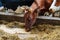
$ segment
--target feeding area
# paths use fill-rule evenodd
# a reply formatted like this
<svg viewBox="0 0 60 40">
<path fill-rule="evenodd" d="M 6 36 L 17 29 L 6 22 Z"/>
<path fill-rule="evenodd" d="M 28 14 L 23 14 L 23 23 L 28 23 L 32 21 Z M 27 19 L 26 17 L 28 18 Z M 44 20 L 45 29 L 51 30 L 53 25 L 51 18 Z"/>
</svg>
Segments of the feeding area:
<svg viewBox="0 0 60 40">
<path fill-rule="evenodd" d="M 12 10 L 9 9 L 8 11 L 6 11 L 4 10 L 5 11 L 0 13 L 1 15 L 0 17 L 1 17 L 1 20 L 0 20 L 0 34 L 1 36 L 0 36 L 0 40 L 60 40 L 60 25 L 52 24 L 52 22 L 50 24 L 43 22 L 41 20 L 39 24 L 32 26 L 32 30 L 28 32 L 25 31 L 25 27 L 24 26 L 25 26 L 25 23 L 24 22 L 21 22 L 19 20 L 22 20 L 22 19 L 16 20 L 19 17 L 19 15 L 21 15 L 24 13 L 23 10 L 21 9 L 21 7 L 18 7 L 18 9 L 15 12 L 19 12 L 19 13 L 12 13 Z M 13 19 L 17 15 L 18 17 L 15 18 L 15 19 Z M 10 15 L 13 15 L 13 16 L 10 17 Z M 59 24 L 58 22 L 55 23 Z M 58 13 L 57 16 L 59 13 L 57 12 L 56 13 Z M 21 11 L 19 11 L 20 9 Z M 6 14 L 4 14 L 5 12 Z M 23 16 L 21 16 L 22 18 Z M 59 18 L 59 16 L 57 18 Z M 45 20 L 45 19 L 42 19 Z M 8 14 L 8 16 L 7 15 Z M 12 19 L 11 18 L 12 17 Z M 2 20 L 2 19 L 4 19 Z M 24 6 L 23 6 L 24 7 Z M 22 14 L 21 13 L 22 13 Z M 6 16 L 5 15 L 6 15 Z M 15 16 L 14 15 L 15 15 Z M 13 17 L 14 16 L 14 17 Z M 9 18 L 10 17 L 10 18 Z M 38 19 L 37 19 L 38 20 Z M 13 21 L 12 20 L 13 20 Z M 37 21 L 36 21 L 37 22 Z M 39 21 L 38 21 L 39 22 Z M 41 22 L 42 22 L 42 23 Z"/>
<path fill-rule="evenodd" d="M 38 0 L 32 1 L 28 0 L 30 1 L 25 0 L 27 1 L 23 0 L 20 2 L 21 1 L 17 2 L 19 1 L 13 2 L 12 1 L 10 5 L 10 0 L 8 3 L 7 1 L 5 5 L 4 3 L 6 2 L 3 2 L 4 6 L 0 7 L 0 40 L 60 40 L 60 1 L 58 0 L 45 0 L 47 1 L 43 0 Z M 11 7 L 13 8 L 10 8 Z"/>
<path fill-rule="evenodd" d="M 0 35 L 0 40 L 60 40 L 60 30 L 59 32 L 60 28 L 60 25 L 56 25 L 46 24 L 40 24 L 36 26 L 33 26 L 32 30 L 30 32 L 26 32 L 24 29 L 24 23 L 19 22 L 15 21 L 13 22 L 9 22 L 2 20 L 0 20 L 0 33 L 1 37 Z"/>
<path fill-rule="evenodd" d="M 59 22 L 57 22 L 55 21 L 55 23 L 52 21 L 51 22 L 49 20 L 45 22 L 49 22 L 49 23 L 46 23 L 44 22 L 45 19 L 44 19 L 44 17 L 41 17 L 43 19 L 42 22 L 40 18 L 39 20 L 37 19 L 39 23 L 36 24 L 36 25 L 32 26 L 32 30 L 28 32 L 27 33 L 24 26 L 25 26 L 25 23 L 24 22 L 20 22 L 21 19 L 23 21 L 23 19 L 20 18 L 20 16 L 23 17 L 23 13 L 24 13 L 23 9 L 22 8 L 25 8 L 25 6 L 20 7 L 20 5 L 14 13 L 11 9 L 7 10 L 4 9 L 4 10 L 2 10 L 3 12 L 0 12 L 1 15 L 0 15 L 0 18 L 1 20 L 0 20 L 0 40 L 60 40 L 60 25 L 59 25 Z M 56 18 L 59 18 L 59 15 L 58 15 L 59 14 L 59 12 L 55 12 L 58 13 L 58 14 L 57 14 L 58 16 L 55 16 Z M 26 8 L 28 8 L 27 5 Z M 18 21 L 18 18 L 20 18 Z M 17 12 L 19 12 L 18 14 Z M 51 17 L 49 17 L 50 19 Z M 20 11 L 20 10 L 22 10 Z M 11 16 L 11 15 L 13 15 Z M 48 17 L 48 16 L 46 18 Z M 57 23 L 55 24 L 55 23 Z M 56 24 L 58 24 L 56 25 Z M 16 12 L 16 13 L 15 12 Z M 6 14 L 5 13 L 6 13 Z M 45 15 L 44 15 L 45 16 Z M 17 17 L 16 17 L 17 16 Z M 36 21 L 37 22 L 37 21 Z"/>
</svg>

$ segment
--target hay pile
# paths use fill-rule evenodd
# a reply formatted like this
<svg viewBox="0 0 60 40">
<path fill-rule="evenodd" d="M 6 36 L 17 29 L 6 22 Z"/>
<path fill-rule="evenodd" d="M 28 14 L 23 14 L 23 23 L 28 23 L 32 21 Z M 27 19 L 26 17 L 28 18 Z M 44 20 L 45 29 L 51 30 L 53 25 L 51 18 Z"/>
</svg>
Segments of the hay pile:
<svg viewBox="0 0 60 40">
<path fill-rule="evenodd" d="M 11 22 L 3 21 L 5 20 L 0 20 L 0 24 L 3 24 L 10 28 L 17 28 L 15 27 L 19 28 L 23 28 L 25 24 L 20 22 L 15 21 Z"/>
<path fill-rule="evenodd" d="M 59 29 L 60 31 L 60 26 L 56 25 L 44 24 L 40 24 L 42 25 L 39 25 L 35 28 L 32 30 L 32 34 L 36 33 L 37 35 L 37 39 L 40 40 L 60 40 L 60 33 Z"/>
<path fill-rule="evenodd" d="M 15 35 L 17 34 L 10 34 L 0 30 L 0 36 L 1 34 L 0 39 L 3 40 L 60 40 L 60 25 L 56 25 L 44 24 L 40 24 L 36 26 L 32 26 L 35 27 L 30 31 L 30 35 L 27 31 L 27 33 L 23 33 L 22 35 L 22 33 Z M 2 21 L 1 19 L 0 24 L 8 25 L 6 26 L 9 28 L 22 28 L 23 30 L 24 26 L 23 28 L 24 24 L 25 23 L 18 22 L 16 21 L 12 22 Z M 22 26 L 21 27 L 21 25 L 22 25 Z M 22 30 L 22 32 L 23 32 L 23 31 Z"/>
<path fill-rule="evenodd" d="M 29 9 L 29 7 L 27 6 L 22 6 L 20 7 L 19 5 L 15 11 L 16 14 L 20 14 L 24 13 L 25 8 Z"/>
<path fill-rule="evenodd" d="M 18 36 L 15 34 L 11 34 L 7 33 L 2 30 L 0 30 L 0 40 L 20 40 Z"/>
</svg>

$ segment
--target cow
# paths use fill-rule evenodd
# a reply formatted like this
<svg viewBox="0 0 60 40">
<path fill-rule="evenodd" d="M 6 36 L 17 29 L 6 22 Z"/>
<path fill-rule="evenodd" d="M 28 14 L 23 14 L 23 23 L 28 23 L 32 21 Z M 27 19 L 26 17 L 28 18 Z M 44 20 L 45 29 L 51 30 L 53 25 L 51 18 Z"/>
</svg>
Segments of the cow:
<svg viewBox="0 0 60 40">
<path fill-rule="evenodd" d="M 35 23 L 36 19 L 38 15 L 42 15 L 46 12 L 52 13 L 53 12 L 52 7 L 53 9 L 53 6 L 59 7 L 60 9 L 59 5 L 60 7 L 60 0 L 34 0 L 34 1 L 30 7 L 30 9 L 25 9 L 24 20 L 25 18 L 25 27 L 26 31 L 30 31 L 32 28 L 32 27 Z"/>
<path fill-rule="evenodd" d="M 25 28 L 27 32 L 31 30 L 32 29 L 32 25 L 34 25 L 36 20 L 36 17 L 39 15 L 43 15 L 46 11 L 49 11 L 49 9 L 53 1 L 54 0 L 34 0 L 34 1 L 30 7 L 30 9 L 25 9 L 24 20 L 25 18 Z M 39 13 L 40 14 L 38 14 L 38 13 Z"/>
<path fill-rule="evenodd" d="M 54 1 L 49 9 L 50 11 L 50 12 L 54 13 L 55 11 L 59 11 L 60 9 L 60 0 L 54 0 Z"/>
</svg>

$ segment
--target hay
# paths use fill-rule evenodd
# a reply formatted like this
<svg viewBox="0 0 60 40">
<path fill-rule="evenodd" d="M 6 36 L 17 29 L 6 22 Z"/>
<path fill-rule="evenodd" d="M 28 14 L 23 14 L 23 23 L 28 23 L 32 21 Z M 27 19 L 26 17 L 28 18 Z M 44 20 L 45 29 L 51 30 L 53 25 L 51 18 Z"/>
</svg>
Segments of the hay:
<svg viewBox="0 0 60 40">
<path fill-rule="evenodd" d="M 15 34 L 10 34 L 11 33 L 5 32 L 6 31 L 0 30 L 0 40 L 60 40 L 60 25 L 40 24 L 36 26 L 33 26 L 33 29 L 30 31 L 30 33 L 27 32 L 25 33 L 23 31 L 20 32 L 20 34 L 17 34 L 15 33 Z M 6 21 L 3 21 L 3 23 L 2 24 L 6 25 L 6 27 L 8 27 L 9 30 L 11 29 L 13 31 L 12 28 L 20 28 L 20 29 L 24 29 L 23 25 L 24 26 L 24 23 L 18 22 L 17 21 L 14 21 L 14 22 L 6 22 Z M 21 32 L 23 32 L 22 34 Z M 16 27 L 13 27 L 16 26 Z M 23 27 L 23 28 L 20 27 Z M 1 24 L 1 23 L 0 23 Z M 5 24 L 4 23 L 5 23 Z M 22 25 L 22 26 L 21 26 Z M 10 29 L 9 28 L 10 28 Z"/>
<path fill-rule="evenodd" d="M 24 25 L 24 23 L 13 21 L 15 22 L 11 22 L 7 24 L 6 23 L 7 27 L 12 28 L 24 28 L 25 23 Z"/>
<path fill-rule="evenodd" d="M 11 34 L 7 33 L 2 30 L 0 30 L 0 40 L 20 40 L 18 36 L 15 34 Z"/>
</svg>

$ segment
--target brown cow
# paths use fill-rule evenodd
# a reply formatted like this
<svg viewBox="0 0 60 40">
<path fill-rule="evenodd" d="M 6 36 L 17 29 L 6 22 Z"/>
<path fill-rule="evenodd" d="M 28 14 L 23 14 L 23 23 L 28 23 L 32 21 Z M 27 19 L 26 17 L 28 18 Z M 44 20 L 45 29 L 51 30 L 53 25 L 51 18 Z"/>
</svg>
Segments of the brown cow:
<svg viewBox="0 0 60 40">
<path fill-rule="evenodd" d="M 54 5 L 56 6 L 60 6 L 60 0 L 57 0 L 56 4 Z"/>
<path fill-rule="evenodd" d="M 37 15 L 38 17 L 38 12 L 39 14 L 43 14 L 47 11 L 49 11 L 49 9 L 53 1 L 54 0 L 35 0 L 31 6 L 29 11 L 29 9 L 26 9 L 25 12 L 25 16 L 24 14 L 25 21 L 25 25 L 26 31 L 30 31 L 32 27 L 32 24 L 33 26 L 36 20 Z"/>
</svg>

